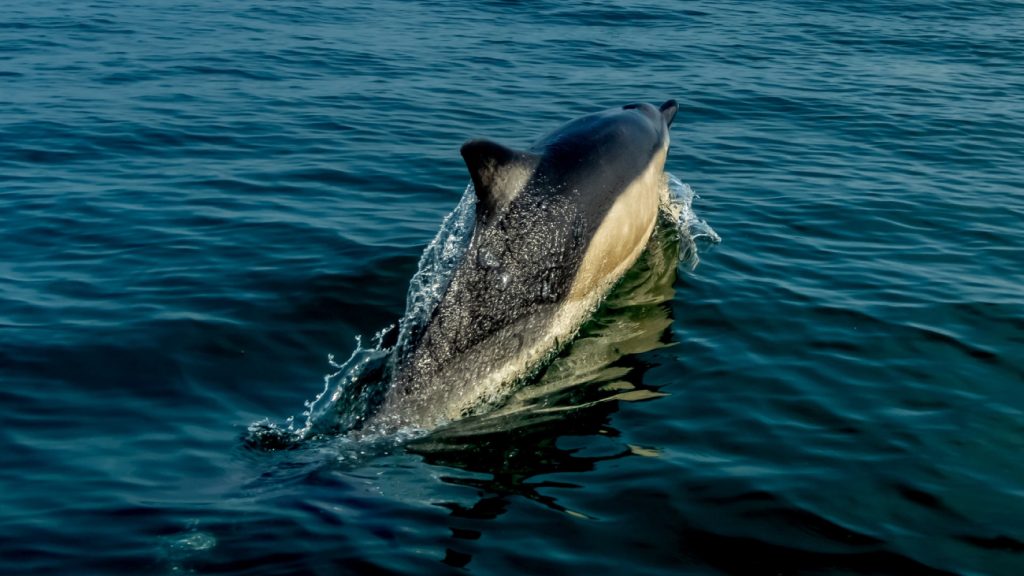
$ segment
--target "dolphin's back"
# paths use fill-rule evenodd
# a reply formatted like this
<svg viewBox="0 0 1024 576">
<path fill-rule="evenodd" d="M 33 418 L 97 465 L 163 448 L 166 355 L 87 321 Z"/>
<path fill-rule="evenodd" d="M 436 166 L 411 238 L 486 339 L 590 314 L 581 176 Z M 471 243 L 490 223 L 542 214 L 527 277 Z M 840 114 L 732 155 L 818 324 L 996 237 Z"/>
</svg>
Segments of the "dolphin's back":
<svg viewBox="0 0 1024 576">
<path fill-rule="evenodd" d="M 541 139 L 525 152 L 517 152 L 486 141 L 471 141 L 463 149 L 477 196 L 477 220 L 470 243 L 444 294 L 422 331 L 413 338 L 413 346 L 395 361 L 394 383 L 382 411 L 400 423 L 424 426 L 459 416 L 484 399 L 497 399 L 509 385 L 572 335 L 613 283 L 638 256 L 650 234 L 656 216 L 667 137 L 664 112 L 645 104 L 638 111 L 628 107 L 580 117 Z"/>
</svg>

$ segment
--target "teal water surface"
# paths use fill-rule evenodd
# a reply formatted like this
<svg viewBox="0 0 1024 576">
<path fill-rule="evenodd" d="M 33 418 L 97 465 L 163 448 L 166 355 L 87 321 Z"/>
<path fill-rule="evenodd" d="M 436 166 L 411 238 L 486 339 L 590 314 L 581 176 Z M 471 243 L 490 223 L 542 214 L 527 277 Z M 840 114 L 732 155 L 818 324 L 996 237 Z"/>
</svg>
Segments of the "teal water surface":
<svg viewBox="0 0 1024 576">
<path fill-rule="evenodd" d="M 10 2 L 0 17 L 0 421 L 0 574 L 399 574 L 1024 574 L 1024 43 L 1024 4 L 1009 1 L 721 2 L 626 1 L 598 2 L 251 2 Z M 461 198 L 468 179 L 458 151 L 465 139 L 485 136 L 519 148 L 573 117 L 635 101 L 659 102 L 680 101 L 666 169 L 698 194 L 691 208 L 723 238 L 693 269 L 686 239 L 665 232 L 579 339 L 506 405 L 432 434 L 268 442 L 252 429 L 302 427 L 307 403 L 338 384 L 335 367 L 400 318 L 424 249 Z"/>
</svg>

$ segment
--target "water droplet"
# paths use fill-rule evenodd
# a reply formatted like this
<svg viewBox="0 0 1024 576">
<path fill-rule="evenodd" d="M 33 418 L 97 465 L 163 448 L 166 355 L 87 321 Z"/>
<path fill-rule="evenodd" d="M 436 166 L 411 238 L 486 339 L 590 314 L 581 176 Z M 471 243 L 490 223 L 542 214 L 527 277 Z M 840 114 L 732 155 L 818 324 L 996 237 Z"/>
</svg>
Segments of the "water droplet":
<svg viewBox="0 0 1024 576">
<path fill-rule="evenodd" d="M 482 249 L 478 252 L 477 259 L 477 263 L 482 267 L 486 269 L 490 269 L 498 267 L 500 264 L 500 260 L 492 253 L 488 250 Z"/>
<path fill-rule="evenodd" d="M 217 542 L 214 536 L 205 532 L 196 531 L 191 532 L 171 541 L 171 546 L 177 549 L 187 551 L 203 551 L 213 548 Z"/>
</svg>

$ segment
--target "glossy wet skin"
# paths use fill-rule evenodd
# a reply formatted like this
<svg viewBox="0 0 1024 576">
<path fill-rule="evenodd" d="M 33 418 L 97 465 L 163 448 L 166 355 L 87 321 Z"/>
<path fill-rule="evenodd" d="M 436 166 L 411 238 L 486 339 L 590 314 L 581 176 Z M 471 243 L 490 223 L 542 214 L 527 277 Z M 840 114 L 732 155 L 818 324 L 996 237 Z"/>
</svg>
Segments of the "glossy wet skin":
<svg viewBox="0 0 1024 576">
<path fill-rule="evenodd" d="M 602 222 L 605 213 L 621 192 L 647 168 L 651 161 L 668 142 L 668 127 L 658 109 L 646 102 L 604 111 L 582 117 L 570 122 L 536 142 L 529 150 L 542 158 L 536 172 L 534 185 L 527 188 L 532 192 L 576 195 L 580 209 L 591 230 Z M 551 182 L 557 183 L 551 189 L 544 186 Z"/>
<path fill-rule="evenodd" d="M 556 347 L 575 332 L 584 310 L 595 304 L 638 255 L 650 233 L 657 212 L 663 164 L 668 144 L 668 125 L 675 113 L 674 102 L 665 113 L 648 104 L 630 105 L 577 118 L 537 141 L 521 159 L 516 169 L 530 171 L 508 200 L 494 205 L 478 202 L 477 223 L 468 249 L 445 294 L 410 353 L 397 361 L 394 385 L 382 411 L 383 415 L 397 414 L 399 423 L 421 426 L 457 416 L 477 400 L 499 394 L 481 387 L 503 385 L 543 357 L 546 348 Z"/>
</svg>

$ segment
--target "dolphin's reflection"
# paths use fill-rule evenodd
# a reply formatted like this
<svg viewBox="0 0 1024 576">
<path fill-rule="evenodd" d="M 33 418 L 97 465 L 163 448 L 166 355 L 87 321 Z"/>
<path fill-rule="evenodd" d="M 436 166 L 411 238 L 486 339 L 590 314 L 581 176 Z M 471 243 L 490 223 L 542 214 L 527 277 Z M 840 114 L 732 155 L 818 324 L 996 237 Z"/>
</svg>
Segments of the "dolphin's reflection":
<svg viewBox="0 0 1024 576">
<path fill-rule="evenodd" d="M 663 219 L 643 256 L 604 303 L 600 311 L 581 330 L 579 336 L 548 365 L 534 382 L 520 389 L 499 407 L 485 413 L 461 419 L 407 446 L 410 451 L 420 454 L 428 463 L 473 473 L 467 477 L 448 476 L 441 479 L 447 483 L 475 488 L 480 494 L 479 500 L 470 506 L 453 502 L 437 503 L 451 512 L 452 544 L 442 561 L 459 568 L 471 562 L 472 555 L 456 542 L 481 538 L 477 520 L 492 520 L 505 512 L 512 496 L 524 497 L 557 511 L 578 516 L 586 515 L 563 507 L 555 498 L 541 493 L 545 487 L 571 488 L 575 485 L 542 480 L 531 482 L 532 477 L 553 473 L 592 471 L 599 462 L 643 453 L 642 449 L 627 446 L 614 453 L 597 456 L 582 456 L 577 449 L 558 447 L 558 439 L 574 436 L 619 436 L 618 431 L 608 425 L 610 415 L 618 410 L 619 401 L 651 400 L 665 394 L 642 380 L 647 367 L 640 354 L 671 345 L 671 305 L 681 243 L 677 227 Z"/>
</svg>

